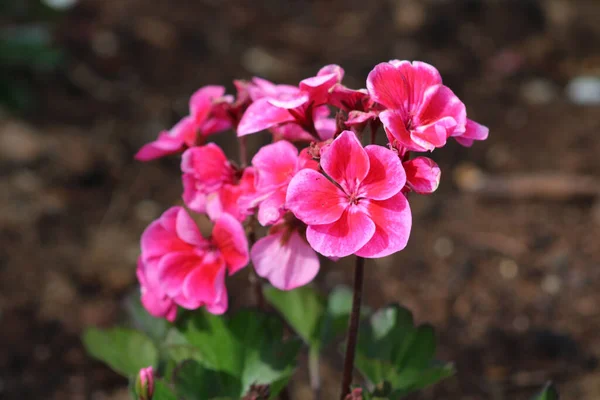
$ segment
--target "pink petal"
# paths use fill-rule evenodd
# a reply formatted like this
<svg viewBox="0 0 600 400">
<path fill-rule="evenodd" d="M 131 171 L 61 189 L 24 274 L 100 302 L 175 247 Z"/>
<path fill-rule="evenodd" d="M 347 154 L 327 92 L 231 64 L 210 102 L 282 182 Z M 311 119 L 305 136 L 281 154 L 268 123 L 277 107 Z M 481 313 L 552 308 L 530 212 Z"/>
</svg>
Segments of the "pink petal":
<svg viewBox="0 0 600 400">
<path fill-rule="evenodd" d="M 344 76 L 345 72 L 343 68 L 338 65 L 334 64 L 330 64 L 323 67 L 318 71 L 317 76 L 320 76 L 332 74 L 335 75 L 338 82 L 341 82 Z"/>
<path fill-rule="evenodd" d="M 208 116 L 212 108 L 214 99 L 218 98 L 224 95 L 225 91 L 225 88 L 221 86 L 205 86 L 196 91 L 191 97 L 189 102 L 190 114 L 193 118 L 196 124 L 200 124 L 204 122 Z"/>
<path fill-rule="evenodd" d="M 262 226 L 266 226 L 274 224 L 280 220 L 284 212 L 283 208 L 286 200 L 286 188 L 284 187 L 274 191 L 271 195 L 266 198 L 259 204 L 258 217 L 258 221 Z"/>
<path fill-rule="evenodd" d="M 395 66 L 402 75 L 405 76 L 408 81 L 411 88 L 410 99 L 409 101 L 413 104 L 420 104 L 423 100 L 423 96 L 430 87 L 443 84 L 441 76 L 436 68 L 429 64 L 419 61 L 408 62 L 408 61 L 393 60 L 389 62 Z"/>
<path fill-rule="evenodd" d="M 135 159 L 141 161 L 149 161 L 168 155 L 177 153 L 183 150 L 184 146 L 183 141 L 178 138 L 169 135 L 168 131 L 161 132 L 156 140 L 145 145 L 135 154 Z"/>
<path fill-rule="evenodd" d="M 370 218 L 356 207 L 349 207 L 338 220 L 332 223 L 323 225 L 309 225 L 307 229 L 307 239 L 312 248 L 319 253 L 327 257 L 344 257 L 353 254 L 363 247 L 371 238 L 375 232 L 375 225 Z"/>
<path fill-rule="evenodd" d="M 210 118 L 200 127 L 200 131 L 203 136 L 207 136 L 232 128 L 232 123 L 229 118 L 219 117 L 213 117 L 215 118 Z"/>
<path fill-rule="evenodd" d="M 360 196 L 376 200 L 384 200 L 393 196 L 399 192 L 404 186 L 406 181 L 406 175 L 401 161 L 395 152 L 384 147 L 376 145 L 368 145 L 365 149 L 370 161 L 370 167 L 369 172 L 361 184 L 360 189 Z"/>
<path fill-rule="evenodd" d="M 365 151 L 360 142 L 354 133 L 350 131 L 343 131 L 326 149 L 322 149 L 321 154 L 321 165 L 326 174 L 341 186 L 347 194 L 353 194 L 356 188 L 363 180 L 366 176 L 369 170 L 369 159 Z"/>
<path fill-rule="evenodd" d="M 464 132 L 467 120 L 465 106 L 455 94 L 446 85 L 432 86 L 431 89 L 425 92 L 423 101 L 417 115 L 414 119 L 414 124 L 420 126 L 429 126 L 442 123 L 441 121 L 452 119 L 455 125 L 444 123 L 446 139 L 455 133 L 455 131 Z M 418 127 L 414 130 L 420 131 Z"/>
<path fill-rule="evenodd" d="M 311 134 L 302 128 L 299 124 L 292 122 L 287 123 L 273 127 L 270 129 L 273 134 L 273 141 L 285 140 L 293 142 L 303 141 L 308 142 L 316 140 Z"/>
<path fill-rule="evenodd" d="M 372 100 L 390 109 L 405 109 L 409 98 L 410 88 L 409 78 L 404 75 L 393 65 L 389 63 L 380 63 L 368 74 L 367 81 L 367 89 Z"/>
<path fill-rule="evenodd" d="M 333 138 L 337 128 L 336 122 L 334 118 L 320 118 L 314 120 L 314 125 L 319 137 L 323 141 Z"/>
<path fill-rule="evenodd" d="M 378 258 L 387 256 L 401 250 L 406 246 L 411 231 L 412 218 L 408 202 L 403 193 L 398 194 L 386 200 L 380 201 L 367 201 L 361 204 L 366 210 L 370 218 L 376 227 L 375 231 L 371 238 L 360 250 L 356 252 L 356 255 L 367 258 Z"/>
<path fill-rule="evenodd" d="M 240 222 L 230 215 L 224 213 L 216 222 L 212 232 L 212 238 L 224 259 L 228 267 L 229 274 L 233 274 L 248 264 L 249 257 L 248 248 L 248 243 L 244 229 Z"/>
<path fill-rule="evenodd" d="M 299 107 L 308 102 L 309 98 L 308 94 L 304 92 L 297 91 L 296 93 L 280 93 L 275 97 L 269 97 L 268 102 L 272 105 L 276 107 L 287 109 L 293 109 Z"/>
<path fill-rule="evenodd" d="M 275 98 L 280 95 L 284 95 L 295 94 L 300 92 L 299 88 L 294 86 L 282 84 L 283 85 L 277 85 L 267 80 L 258 77 L 254 77 L 251 82 L 248 86 L 248 91 L 250 96 L 253 101 L 266 97 L 271 98 Z"/>
<path fill-rule="evenodd" d="M 286 202 L 285 207 L 294 213 L 295 216 L 307 224 L 324 224 L 331 223 L 339 219 L 348 204 L 347 196 L 324 176 L 318 172 L 310 169 L 303 169 L 296 174 L 292 179 L 287 189 Z"/>
<path fill-rule="evenodd" d="M 205 191 L 197 190 L 196 184 L 197 180 L 192 174 L 183 174 L 182 177 L 183 188 L 183 192 L 182 197 L 185 204 L 192 210 L 199 213 L 203 213 L 206 212 L 207 195 Z"/>
<path fill-rule="evenodd" d="M 206 246 L 208 242 L 202 236 L 197 225 L 184 208 L 180 208 L 176 220 L 176 230 L 178 237 L 187 243 L 194 246 L 199 247 Z"/>
<path fill-rule="evenodd" d="M 410 150 L 417 151 L 429 151 L 434 149 L 435 147 L 428 142 L 422 141 L 415 142 L 411 134 L 406 128 L 406 122 L 401 114 L 393 110 L 385 110 L 378 115 L 385 129 L 387 137 L 391 144 L 395 146 L 397 143 L 405 147 Z"/>
<path fill-rule="evenodd" d="M 346 126 L 352 126 L 361 124 L 365 122 L 376 118 L 377 114 L 374 112 L 365 112 L 354 110 L 349 112 L 348 118 L 345 122 Z"/>
<path fill-rule="evenodd" d="M 300 169 L 308 168 L 316 170 L 318 170 L 318 162 L 316 162 L 308 152 L 309 148 L 305 148 L 300 151 L 300 152 L 297 163 L 297 170 L 302 170 Z"/>
<path fill-rule="evenodd" d="M 452 117 L 445 117 L 436 121 L 430 125 L 417 127 L 419 128 L 411 131 L 411 138 L 413 142 L 413 146 L 420 146 L 429 150 L 434 150 L 432 149 L 442 147 L 446 144 L 448 136 L 458 128 L 456 120 Z"/>
<path fill-rule="evenodd" d="M 298 151 L 294 145 L 286 141 L 278 141 L 278 142 L 264 146 L 256 154 L 252 160 L 252 164 L 258 172 L 257 177 L 256 186 L 258 190 L 265 189 L 271 187 L 276 187 L 289 181 L 294 174 L 298 157 Z"/>
<path fill-rule="evenodd" d="M 418 157 L 403 163 L 406 173 L 408 186 L 414 191 L 421 194 L 426 194 L 433 193 L 437 188 L 440 181 L 441 171 L 437 164 L 432 159 L 425 157 Z"/>
<path fill-rule="evenodd" d="M 366 89 L 354 90 L 346 87 L 340 84 L 337 84 L 332 88 L 329 100 L 329 103 L 333 106 L 341 109 L 345 111 L 350 112 L 354 110 L 365 111 L 364 107 L 369 102 L 369 95 Z"/>
<path fill-rule="evenodd" d="M 297 287 L 302 286 L 312 281 L 319 271 L 320 263 L 316 253 L 300 235 L 296 230 L 290 233 L 282 231 L 262 238 L 255 243 L 251 251 L 252 262 L 258 275 L 269 280 L 272 285 L 281 290 L 291 290 Z M 290 236 L 284 238 L 284 234 Z"/>
<path fill-rule="evenodd" d="M 462 145 L 468 147 L 472 145 L 474 140 L 486 140 L 489 134 L 489 129 L 486 127 L 472 120 L 467 119 L 466 128 L 464 133 L 455 137 L 458 142 Z"/>
<path fill-rule="evenodd" d="M 187 145 L 188 147 L 192 147 L 196 144 L 198 133 L 198 125 L 194 121 L 192 117 L 186 116 L 179 121 L 176 125 L 171 128 L 169 135 L 177 138 Z"/>
<path fill-rule="evenodd" d="M 158 265 L 159 273 L 159 279 L 162 288 L 169 297 L 176 297 L 182 293 L 184 282 L 189 273 L 199 266 L 202 260 L 200 256 L 192 252 L 188 251 L 186 252 L 177 252 L 169 253 L 161 258 Z"/>
<path fill-rule="evenodd" d="M 145 265 L 140 257 L 138 261 L 136 273 L 141 287 L 141 302 L 145 309 L 152 315 L 156 317 L 163 317 L 172 322 L 175 320 L 177 309 L 176 305 L 171 298 L 167 296 L 159 285 L 158 279 L 150 279 Z"/>
<path fill-rule="evenodd" d="M 211 188 L 215 186 L 219 187 L 222 183 L 231 181 L 235 172 L 234 171 L 226 156 L 219 146 L 213 143 L 210 143 L 204 146 L 190 148 L 183 153 L 181 163 L 181 172 L 193 174 L 204 186 Z"/>
<path fill-rule="evenodd" d="M 201 264 L 196 267 L 186 278 L 182 288 L 183 294 L 192 304 L 207 305 L 207 309 L 211 312 L 219 314 L 224 312 L 223 307 L 209 308 L 208 306 L 216 303 L 219 304 L 226 295 L 226 288 L 224 283 L 226 270 L 224 262 L 222 258 L 210 255 L 207 255 Z"/>
<path fill-rule="evenodd" d="M 252 103 L 245 112 L 238 126 L 237 132 L 238 136 L 242 136 L 261 131 L 269 128 L 281 123 L 294 121 L 294 117 L 285 109 L 274 106 L 265 98 L 261 98 Z"/>
<path fill-rule="evenodd" d="M 147 260 L 154 257 L 161 257 L 166 254 L 171 252 L 188 251 L 193 249 L 193 246 L 185 242 L 178 237 L 176 231 L 176 218 L 181 207 L 172 207 L 164 212 L 160 218 L 149 225 L 142 234 L 141 239 L 141 247 L 143 260 Z"/>
</svg>

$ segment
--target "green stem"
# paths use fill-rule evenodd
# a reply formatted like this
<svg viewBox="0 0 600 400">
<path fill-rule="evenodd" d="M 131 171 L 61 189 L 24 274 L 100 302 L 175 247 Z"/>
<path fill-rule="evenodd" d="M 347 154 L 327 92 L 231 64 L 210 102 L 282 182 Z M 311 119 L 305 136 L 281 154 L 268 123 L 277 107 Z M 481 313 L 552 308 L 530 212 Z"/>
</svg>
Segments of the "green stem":
<svg viewBox="0 0 600 400">
<path fill-rule="evenodd" d="M 320 400 L 321 383 L 320 380 L 320 355 L 319 348 L 314 346 L 310 348 L 309 353 L 308 365 L 310 386 L 313 393 L 313 400 Z"/>
<path fill-rule="evenodd" d="M 360 312 L 362 297 L 364 274 L 364 268 L 365 258 L 356 256 L 352 308 L 349 323 L 348 330 L 345 357 L 340 400 L 344 400 L 350 392 L 350 387 L 352 383 L 354 363 L 355 353 L 358 334 L 358 330 L 360 319 Z"/>
</svg>

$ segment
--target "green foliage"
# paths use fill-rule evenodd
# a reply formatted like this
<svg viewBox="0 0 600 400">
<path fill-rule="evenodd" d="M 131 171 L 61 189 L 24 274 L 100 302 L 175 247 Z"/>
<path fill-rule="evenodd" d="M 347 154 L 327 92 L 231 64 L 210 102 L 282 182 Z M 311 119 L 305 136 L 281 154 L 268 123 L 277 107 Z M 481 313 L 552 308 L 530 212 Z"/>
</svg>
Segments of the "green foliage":
<svg viewBox="0 0 600 400">
<path fill-rule="evenodd" d="M 39 1 L 20 2 L 16 1 L 0 1 L 0 15 L 22 22 L 0 30 L 0 105 L 12 111 L 23 111 L 31 108 L 35 103 L 35 91 L 32 81 L 55 70 L 64 62 L 65 56 L 63 49 L 58 48 L 54 43 L 53 32 L 53 23 L 61 16 L 61 12 L 53 9 Z"/>
<path fill-rule="evenodd" d="M 554 386 L 551 382 L 548 382 L 544 387 L 540 393 L 535 396 L 532 400 L 559 400 L 559 396 L 558 392 Z"/>
<path fill-rule="evenodd" d="M 177 396 L 167 383 L 160 379 L 156 379 L 155 382 L 154 392 L 152 400 L 178 400 Z"/>
<path fill-rule="evenodd" d="M 436 342 L 433 327 L 426 325 L 415 327 L 411 313 L 407 310 L 397 305 L 393 305 L 380 310 L 373 314 L 367 323 L 363 323 L 358 339 L 356 358 L 356 366 L 372 385 L 377 386 L 376 395 L 396 399 L 416 390 L 429 386 L 443 379 L 452 375 L 454 371 L 452 365 L 439 363 L 434 360 L 436 348 Z"/>
<path fill-rule="evenodd" d="M 165 339 L 166 336 L 172 326 L 168 321 L 162 318 L 157 318 L 149 314 L 141 303 L 139 292 L 136 291 L 127 298 L 126 307 L 132 327 L 145 333 L 149 337 L 156 342 L 160 342 Z"/>
<path fill-rule="evenodd" d="M 86 349 L 94 358 L 104 362 L 115 371 L 125 376 L 135 376 L 141 368 L 152 366 L 156 366 L 158 362 L 158 352 L 152 341 L 145 335 L 137 331 L 120 328 L 116 328 L 104 331 L 92 328 L 86 330 L 83 336 L 83 342 Z"/>
<path fill-rule="evenodd" d="M 313 288 L 306 286 L 289 291 L 281 291 L 271 287 L 264 288 L 265 298 L 271 303 L 300 337 L 308 344 L 312 351 L 319 351 L 347 328 L 349 314 L 351 310 L 352 292 L 344 287 L 335 288 L 327 299 L 317 293 Z"/>
<path fill-rule="evenodd" d="M 203 400 L 219 398 L 225 398 L 238 399 L 243 392 L 240 380 L 236 377 L 225 372 L 212 370 L 205 367 L 195 361 L 192 360 L 184 362 L 176 372 L 174 378 L 177 390 L 177 394 L 187 400 Z"/>
<path fill-rule="evenodd" d="M 282 380 L 287 381 L 293 372 L 296 363 L 296 359 L 300 346 L 300 342 L 296 340 L 283 341 L 283 324 L 277 317 L 260 312 L 245 309 L 228 318 L 212 315 L 206 312 L 199 312 L 183 321 L 179 329 L 189 344 L 196 348 L 200 352 L 202 366 L 220 374 L 219 376 L 236 378 L 239 384 L 235 387 L 239 398 L 254 384 L 271 384 L 276 383 L 280 386 Z"/>
</svg>

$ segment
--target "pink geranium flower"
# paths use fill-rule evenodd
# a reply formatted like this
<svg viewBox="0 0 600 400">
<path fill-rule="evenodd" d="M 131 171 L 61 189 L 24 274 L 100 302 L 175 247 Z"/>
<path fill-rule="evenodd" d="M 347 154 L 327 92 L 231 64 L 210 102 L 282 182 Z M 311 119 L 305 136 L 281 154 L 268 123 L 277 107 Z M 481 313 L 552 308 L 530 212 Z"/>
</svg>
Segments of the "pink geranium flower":
<svg viewBox="0 0 600 400">
<path fill-rule="evenodd" d="M 324 67 L 313 77 L 302 80 L 297 88 L 289 85 L 275 85 L 265 80 L 254 78 L 255 88 L 249 90 L 254 101 L 245 112 L 238 126 L 237 132 L 239 137 L 257 132 L 283 124 L 293 122 L 297 124 L 314 137 L 320 139 L 314 124 L 314 108 L 326 104 L 329 97 L 329 90 L 336 84 L 340 82 L 344 73 L 342 68 L 336 65 L 329 65 Z"/>
<path fill-rule="evenodd" d="M 210 238 L 206 239 L 201 235 L 197 226 L 187 212 L 181 207 L 176 206 L 169 209 L 156 221 L 150 224 L 143 234 L 141 242 L 142 250 L 141 260 L 147 275 L 149 270 L 157 274 L 160 290 L 157 295 L 165 295 L 184 308 L 195 309 L 204 305 L 210 313 L 220 314 L 226 311 L 228 302 L 225 280 L 226 273 L 233 274 L 248 263 L 248 245 L 244 230 L 240 223 L 228 214 L 224 214 L 216 221 Z M 157 310 L 147 309 L 151 314 Z"/>
<path fill-rule="evenodd" d="M 293 212 L 296 217 L 308 225 L 307 232 L 307 240 L 314 250 L 328 257 L 343 257 L 351 254 L 371 258 L 382 257 L 403 249 L 407 242 L 411 226 L 411 214 L 407 200 L 401 191 L 406 181 L 406 176 L 401 162 L 396 153 L 382 146 L 372 145 L 363 148 L 355 134 L 349 131 L 344 131 L 328 146 L 321 150 L 320 165 L 326 175 L 311 169 L 303 169 L 294 176 L 289 184 L 286 199 L 286 208 Z"/>
<path fill-rule="evenodd" d="M 307 242 L 303 234 L 299 231 L 298 221 L 288 223 L 286 222 L 275 226 L 271 229 L 268 235 L 258 240 L 251 249 L 251 260 L 258 275 L 269 280 L 272 285 L 281 290 L 291 290 L 311 282 L 318 273 L 320 266 L 319 260 L 317 255 Z"/>
<path fill-rule="evenodd" d="M 446 86 L 442 84 L 442 79 L 437 69 L 428 64 L 416 61 L 412 63 L 405 61 L 394 60 L 387 63 L 379 63 L 369 74 L 367 80 L 367 89 L 372 99 L 386 108 L 379 116 L 390 141 L 394 145 L 400 145 L 415 151 L 430 151 L 437 147 L 441 147 L 445 145 L 448 138 L 452 136 L 465 137 L 464 143 L 484 136 L 481 132 L 475 133 L 469 132 L 467 128 L 472 129 L 473 125 L 467 126 L 467 116 L 465 106 L 453 92 Z"/>
<path fill-rule="evenodd" d="M 279 221 L 283 214 L 286 195 L 288 185 L 294 175 L 298 170 L 306 168 L 317 169 L 317 163 L 311 159 L 306 150 L 303 150 L 299 157 L 297 148 L 292 144 L 284 140 L 262 147 L 252 159 L 252 164 L 256 170 L 255 191 L 251 199 L 247 200 L 250 208 L 258 206 L 258 220 L 261 225 L 265 226 L 274 224 Z"/>
<path fill-rule="evenodd" d="M 206 206 L 207 196 L 221 189 L 224 185 L 233 183 L 235 179 L 235 170 L 220 147 L 212 142 L 204 146 L 190 148 L 183 153 L 181 163 L 181 169 L 183 173 L 182 179 L 184 188 L 183 199 L 186 205 L 192 210 L 198 212 L 206 212 Z"/>
<path fill-rule="evenodd" d="M 225 88 L 221 86 L 205 86 L 197 91 L 191 96 L 189 104 L 190 114 L 186 116 L 169 131 L 162 131 L 156 140 L 143 146 L 134 157 L 138 160 L 147 161 L 180 152 L 187 147 L 193 147 L 206 136 L 231 128 L 231 120 L 223 109 L 222 105 L 231 103 L 233 99 L 229 96 L 224 96 Z"/>
</svg>

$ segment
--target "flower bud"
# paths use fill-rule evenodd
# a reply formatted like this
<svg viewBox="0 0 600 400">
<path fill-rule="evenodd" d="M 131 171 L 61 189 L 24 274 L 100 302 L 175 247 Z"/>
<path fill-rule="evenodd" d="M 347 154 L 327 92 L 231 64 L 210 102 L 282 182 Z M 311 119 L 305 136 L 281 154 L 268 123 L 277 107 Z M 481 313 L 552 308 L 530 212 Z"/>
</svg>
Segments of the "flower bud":
<svg viewBox="0 0 600 400">
<path fill-rule="evenodd" d="M 153 395 L 154 389 L 154 382 L 153 369 L 151 365 L 149 367 L 141 369 L 138 374 L 136 381 L 135 388 L 138 400 L 151 400 Z"/>
</svg>

